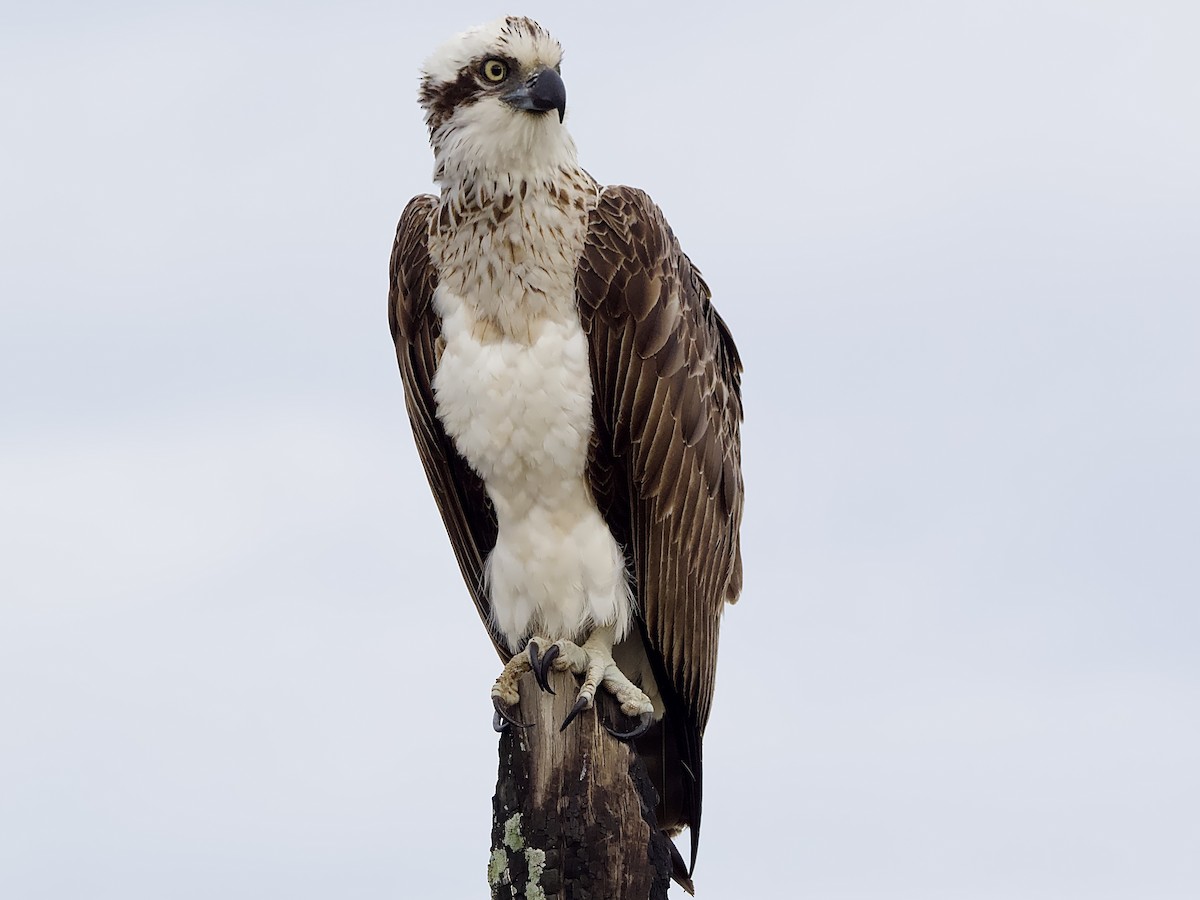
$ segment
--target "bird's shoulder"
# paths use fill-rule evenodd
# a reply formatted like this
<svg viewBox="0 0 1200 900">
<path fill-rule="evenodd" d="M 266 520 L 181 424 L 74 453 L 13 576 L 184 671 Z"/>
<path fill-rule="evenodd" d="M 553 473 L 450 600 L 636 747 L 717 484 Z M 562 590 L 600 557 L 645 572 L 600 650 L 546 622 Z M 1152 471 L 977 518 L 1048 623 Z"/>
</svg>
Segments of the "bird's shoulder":
<svg viewBox="0 0 1200 900">
<path fill-rule="evenodd" d="M 393 338 L 397 340 L 411 338 L 418 323 L 428 314 L 434 290 L 437 286 L 438 274 L 429 252 L 430 223 L 438 204 L 438 198 L 430 194 L 420 194 L 413 197 L 406 206 L 398 222 L 389 267 L 389 317 Z"/>
</svg>

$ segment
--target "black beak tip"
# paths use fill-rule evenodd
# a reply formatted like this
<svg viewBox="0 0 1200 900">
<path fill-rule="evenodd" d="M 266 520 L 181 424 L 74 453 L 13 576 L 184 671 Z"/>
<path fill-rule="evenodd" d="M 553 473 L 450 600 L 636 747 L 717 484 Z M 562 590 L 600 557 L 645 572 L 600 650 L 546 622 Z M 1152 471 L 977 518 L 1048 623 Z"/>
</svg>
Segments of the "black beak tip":
<svg viewBox="0 0 1200 900">
<path fill-rule="evenodd" d="M 530 96 L 534 103 L 536 108 L 543 111 L 554 109 L 558 111 L 560 123 L 564 121 L 566 105 L 566 93 L 565 86 L 560 75 L 553 69 L 545 69 L 538 74 L 530 88 Z"/>
</svg>

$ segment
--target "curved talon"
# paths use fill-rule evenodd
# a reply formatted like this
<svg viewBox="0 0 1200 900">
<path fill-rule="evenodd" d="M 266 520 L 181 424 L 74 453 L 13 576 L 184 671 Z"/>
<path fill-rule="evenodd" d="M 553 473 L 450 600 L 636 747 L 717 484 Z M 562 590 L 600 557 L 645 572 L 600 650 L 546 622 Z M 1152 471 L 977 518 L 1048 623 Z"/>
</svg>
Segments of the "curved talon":
<svg viewBox="0 0 1200 900">
<path fill-rule="evenodd" d="M 526 650 L 529 660 L 530 668 L 534 675 L 536 680 L 540 688 L 542 685 L 542 677 L 539 669 L 541 661 L 539 650 L 539 646 L 536 640 L 531 639 L 528 641 Z"/>
<path fill-rule="evenodd" d="M 645 733 L 649 728 L 653 720 L 653 714 L 650 712 L 640 714 L 637 725 L 630 732 L 619 732 L 604 724 L 605 730 L 614 737 L 620 740 L 627 741 L 635 739 Z"/>
<path fill-rule="evenodd" d="M 560 733 L 565 730 L 581 711 L 588 708 L 589 704 L 588 702 L 589 698 L 585 695 L 580 695 L 577 699 L 571 710 L 563 722 L 560 728 Z"/>
<path fill-rule="evenodd" d="M 560 649 L 557 644 L 553 644 L 546 650 L 545 654 L 539 656 L 537 642 L 531 641 L 529 645 L 530 665 L 540 689 L 554 696 L 555 692 L 548 682 L 548 674 L 552 663 L 560 655 Z"/>
<path fill-rule="evenodd" d="M 496 718 L 501 719 L 507 725 L 515 726 L 522 729 L 531 727 L 530 724 L 521 722 L 509 714 L 498 697 L 493 697 L 493 705 L 495 710 L 495 714 L 492 727 L 496 727 Z M 504 730 L 502 727 L 495 730 L 500 731 Z"/>
<path fill-rule="evenodd" d="M 493 717 L 492 725 L 495 732 L 500 733 L 507 731 L 510 726 L 508 723 L 498 710 L 494 712 Z"/>
</svg>

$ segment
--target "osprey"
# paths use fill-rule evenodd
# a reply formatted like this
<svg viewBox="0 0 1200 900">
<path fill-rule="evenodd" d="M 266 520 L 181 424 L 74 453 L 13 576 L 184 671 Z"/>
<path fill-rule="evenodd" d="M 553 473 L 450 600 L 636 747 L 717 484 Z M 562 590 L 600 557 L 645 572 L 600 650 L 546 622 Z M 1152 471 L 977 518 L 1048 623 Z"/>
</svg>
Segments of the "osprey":
<svg viewBox="0 0 1200 900">
<path fill-rule="evenodd" d="M 694 868 L 701 812 L 701 741 L 712 701 L 720 614 L 741 592 L 740 360 L 730 332 L 710 302 L 710 291 L 649 196 L 629 187 L 602 187 L 579 166 L 574 143 L 562 123 L 566 105 L 559 44 L 531 19 L 511 17 L 461 33 L 435 52 L 424 67 L 418 95 L 430 133 L 440 194 L 415 196 L 401 215 L 391 256 L 389 318 L 417 447 L 468 588 L 505 666 L 492 689 L 498 730 L 512 724 L 520 677 L 531 670 L 544 690 L 550 667 L 583 676 L 578 698 L 563 728 L 603 690 L 613 694 L 631 724 L 614 735 L 633 742 L 661 796 L 656 821 L 671 836 L 689 826 Z"/>
</svg>

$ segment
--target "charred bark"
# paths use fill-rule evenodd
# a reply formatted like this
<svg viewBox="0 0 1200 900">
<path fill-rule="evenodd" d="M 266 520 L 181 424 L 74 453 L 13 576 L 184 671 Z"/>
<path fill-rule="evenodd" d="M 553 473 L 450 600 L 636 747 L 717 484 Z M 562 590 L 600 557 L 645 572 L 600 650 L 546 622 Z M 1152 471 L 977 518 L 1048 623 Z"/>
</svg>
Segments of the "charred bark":
<svg viewBox="0 0 1200 900">
<path fill-rule="evenodd" d="M 605 732 L 602 721 L 619 731 L 631 726 L 608 695 L 597 698 L 597 709 L 581 713 L 563 732 L 558 729 L 573 705 L 578 685 L 573 675 L 555 672 L 549 678 L 556 695 L 541 692 L 529 674 L 521 684 L 521 703 L 512 711 L 515 718 L 533 727 L 511 727 L 500 736 L 498 781 L 493 803 L 492 851 L 488 871 L 492 900 L 665 900 L 672 868 L 670 840 L 659 830 L 653 814 L 658 798 L 634 749 Z"/>
</svg>

